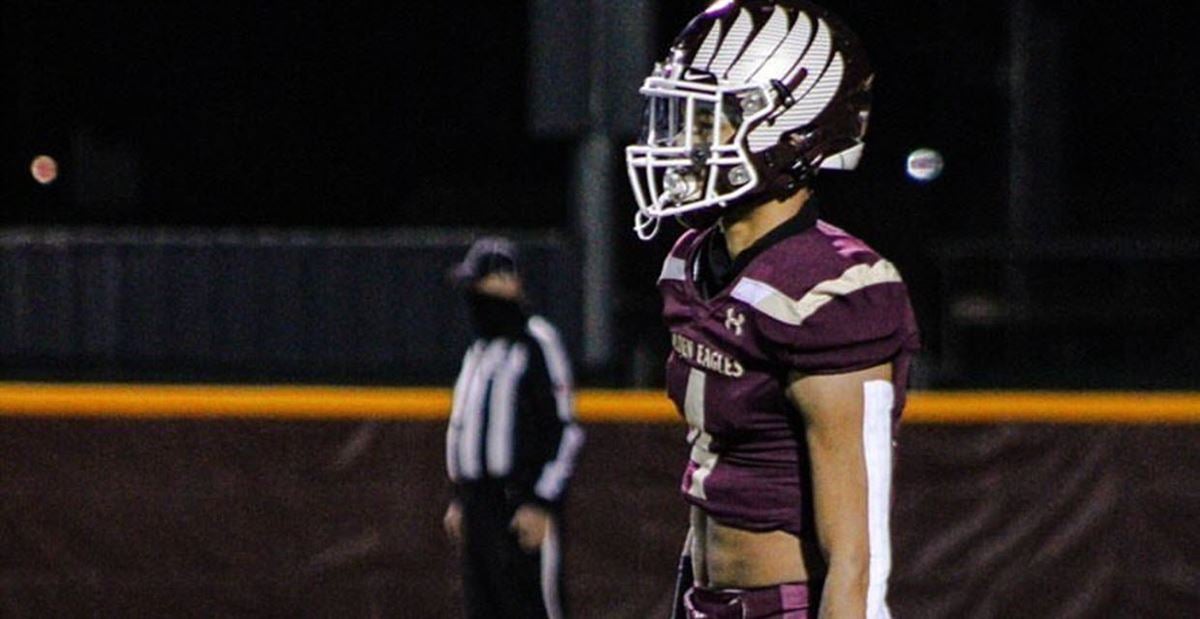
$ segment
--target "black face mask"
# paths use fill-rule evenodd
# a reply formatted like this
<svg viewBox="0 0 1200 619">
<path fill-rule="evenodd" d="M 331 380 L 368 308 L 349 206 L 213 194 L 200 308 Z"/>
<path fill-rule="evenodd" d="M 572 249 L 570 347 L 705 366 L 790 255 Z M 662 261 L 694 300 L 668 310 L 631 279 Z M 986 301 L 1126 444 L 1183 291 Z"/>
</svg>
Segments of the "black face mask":
<svg viewBox="0 0 1200 619">
<path fill-rule="evenodd" d="M 518 302 L 488 295 L 471 292 L 466 297 L 470 315 L 477 335 L 484 338 L 505 337 L 515 337 L 524 331 L 526 319 L 525 313 Z"/>
</svg>

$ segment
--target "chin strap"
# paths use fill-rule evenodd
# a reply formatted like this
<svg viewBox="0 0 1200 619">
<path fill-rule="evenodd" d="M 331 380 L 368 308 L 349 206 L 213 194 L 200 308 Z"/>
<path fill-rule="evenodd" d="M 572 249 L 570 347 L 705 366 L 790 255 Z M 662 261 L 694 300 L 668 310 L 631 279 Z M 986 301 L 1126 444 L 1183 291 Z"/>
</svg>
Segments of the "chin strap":
<svg viewBox="0 0 1200 619">
<path fill-rule="evenodd" d="M 645 241 L 652 240 L 657 234 L 661 226 L 661 219 L 657 217 L 653 217 L 640 210 L 635 213 L 635 219 L 634 230 L 640 240 Z"/>
<path fill-rule="evenodd" d="M 790 140 L 786 140 L 762 153 L 766 175 L 769 180 L 764 192 L 769 199 L 780 200 L 786 199 L 808 184 L 815 174 L 816 168 L 808 162 L 798 148 L 792 144 Z"/>
</svg>

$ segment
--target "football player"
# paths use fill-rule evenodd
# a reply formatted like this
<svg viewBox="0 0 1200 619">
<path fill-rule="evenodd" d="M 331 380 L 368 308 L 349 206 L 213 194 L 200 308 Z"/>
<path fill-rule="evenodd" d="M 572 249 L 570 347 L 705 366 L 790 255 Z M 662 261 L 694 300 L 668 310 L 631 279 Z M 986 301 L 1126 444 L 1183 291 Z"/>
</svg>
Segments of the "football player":
<svg viewBox="0 0 1200 619">
<path fill-rule="evenodd" d="M 918 334 L 905 286 L 896 268 L 862 241 L 820 219 L 813 181 L 820 170 L 852 170 L 862 156 L 873 74 L 860 41 L 839 17 L 805 0 L 721 0 L 691 21 L 639 90 L 647 100 L 643 135 L 627 152 L 628 173 L 638 205 L 634 228 L 643 239 L 653 237 L 664 217 L 676 217 L 688 226 L 664 262 L 659 280 L 672 346 L 666 369 L 667 392 L 689 425 L 690 460 L 682 479 L 682 495 L 691 505 L 691 524 L 680 567 L 676 617 L 761 617 L 884 618 L 891 558 L 889 530 L 893 437 L 903 409 L 910 359 L 918 347 Z"/>
</svg>

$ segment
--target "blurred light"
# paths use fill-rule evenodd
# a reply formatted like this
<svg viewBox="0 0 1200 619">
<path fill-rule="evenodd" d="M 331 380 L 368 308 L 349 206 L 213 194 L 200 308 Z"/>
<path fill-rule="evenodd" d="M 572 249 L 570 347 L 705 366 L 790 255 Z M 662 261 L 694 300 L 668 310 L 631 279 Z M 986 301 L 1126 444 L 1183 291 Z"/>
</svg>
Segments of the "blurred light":
<svg viewBox="0 0 1200 619">
<path fill-rule="evenodd" d="M 714 14 L 727 9 L 734 4 L 734 0 L 718 0 L 712 3 L 705 12 L 707 14 Z"/>
<path fill-rule="evenodd" d="M 943 157 L 938 151 L 927 148 L 921 148 L 914 151 L 908 156 L 906 166 L 909 177 L 919 182 L 929 182 L 937 179 L 943 171 L 944 165 Z"/>
<path fill-rule="evenodd" d="M 54 182 L 58 175 L 58 165 L 55 159 L 47 155 L 39 155 L 31 162 L 30 169 L 31 174 L 36 181 L 44 186 Z"/>
</svg>

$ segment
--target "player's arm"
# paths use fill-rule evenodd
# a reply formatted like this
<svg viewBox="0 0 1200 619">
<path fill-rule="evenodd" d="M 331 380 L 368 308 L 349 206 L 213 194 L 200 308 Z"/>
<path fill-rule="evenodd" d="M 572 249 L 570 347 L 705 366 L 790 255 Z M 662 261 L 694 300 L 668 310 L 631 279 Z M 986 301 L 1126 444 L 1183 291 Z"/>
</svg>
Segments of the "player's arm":
<svg viewBox="0 0 1200 619">
<path fill-rule="evenodd" d="M 870 550 L 868 510 L 868 476 L 863 436 L 865 409 L 870 403 L 866 394 L 868 384 L 878 380 L 890 385 L 891 365 L 881 365 L 869 369 L 834 375 L 791 375 L 788 398 L 802 415 L 811 463 L 815 522 L 819 545 L 828 567 L 818 615 L 820 619 L 861 619 L 866 615 L 868 586 L 870 578 Z"/>
</svg>

